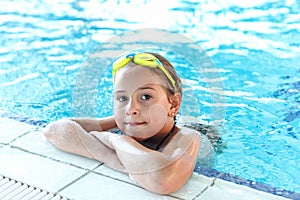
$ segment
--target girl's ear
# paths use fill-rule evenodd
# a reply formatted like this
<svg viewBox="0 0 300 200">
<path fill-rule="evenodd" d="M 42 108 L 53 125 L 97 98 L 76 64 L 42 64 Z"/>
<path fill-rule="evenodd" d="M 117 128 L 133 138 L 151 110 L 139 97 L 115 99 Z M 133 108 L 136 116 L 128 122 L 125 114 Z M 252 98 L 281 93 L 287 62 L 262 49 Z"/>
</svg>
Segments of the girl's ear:
<svg viewBox="0 0 300 200">
<path fill-rule="evenodd" d="M 170 104 L 171 102 L 170 113 L 172 115 L 169 115 L 174 117 L 178 112 L 180 108 L 181 104 L 182 98 L 180 93 L 176 93 L 176 94 L 170 96 Z"/>
</svg>

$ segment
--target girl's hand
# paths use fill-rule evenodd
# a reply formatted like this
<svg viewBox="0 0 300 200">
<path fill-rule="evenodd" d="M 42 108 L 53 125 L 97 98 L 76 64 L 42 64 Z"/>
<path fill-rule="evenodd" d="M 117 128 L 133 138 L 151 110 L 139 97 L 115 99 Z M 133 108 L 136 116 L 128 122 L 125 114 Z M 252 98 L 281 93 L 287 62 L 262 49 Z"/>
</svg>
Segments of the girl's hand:
<svg viewBox="0 0 300 200">
<path fill-rule="evenodd" d="M 93 131 L 89 133 L 91 134 L 91 135 L 111 149 L 115 150 L 115 144 L 116 140 L 120 139 L 121 135 L 119 135 L 114 133 L 106 132 L 101 132 Z"/>
</svg>

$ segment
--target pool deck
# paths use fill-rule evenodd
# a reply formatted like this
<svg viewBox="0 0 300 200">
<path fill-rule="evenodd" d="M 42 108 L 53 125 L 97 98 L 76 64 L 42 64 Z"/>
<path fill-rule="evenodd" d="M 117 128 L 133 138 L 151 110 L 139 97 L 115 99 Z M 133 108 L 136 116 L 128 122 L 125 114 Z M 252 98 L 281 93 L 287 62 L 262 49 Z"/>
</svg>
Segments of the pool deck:
<svg viewBox="0 0 300 200">
<path fill-rule="evenodd" d="M 15 180 L 26 184 L 30 187 L 36 188 L 47 191 L 47 199 L 73 199 L 77 200 L 90 199 L 143 199 L 207 199 L 211 200 L 218 199 L 226 200 L 239 199 L 267 199 L 282 200 L 286 198 L 257 190 L 248 187 L 223 180 L 216 177 L 209 177 L 195 173 L 192 176 L 185 186 L 175 193 L 168 195 L 158 195 L 147 191 L 136 184 L 126 175 L 115 171 L 108 168 L 100 162 L 60 151 L 50 144 L 44 137 L 42 133 L 42 127 L 30 125 L 26 123 L 20 122 L 7 118 L 0 118 L 0 199 L 11 199 L 14 197 L 17 199 L 38 199 L 38 193 L 22 192 L 14 187 L 7 186 L 17 184 L 9 180 Z"/>
</svg>

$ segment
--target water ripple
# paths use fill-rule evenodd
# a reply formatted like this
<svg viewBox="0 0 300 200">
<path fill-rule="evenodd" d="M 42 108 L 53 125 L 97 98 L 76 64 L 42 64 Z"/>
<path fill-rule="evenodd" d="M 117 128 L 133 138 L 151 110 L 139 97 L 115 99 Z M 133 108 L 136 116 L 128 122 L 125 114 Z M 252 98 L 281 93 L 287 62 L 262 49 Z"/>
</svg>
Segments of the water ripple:
<svg viewBox="0 0 300 200">
<path fill-rule="evenodd" d="M 39 73 L 31 73 L 33 74 L 29 74 L 15 79 L 15 80 L 8 82 L 7 82 L 0 84 L 0 87 L 11 86 L 11 85 L 15 85 L 22 82 L 35 78 L 39 76 Z"/>
</svg>

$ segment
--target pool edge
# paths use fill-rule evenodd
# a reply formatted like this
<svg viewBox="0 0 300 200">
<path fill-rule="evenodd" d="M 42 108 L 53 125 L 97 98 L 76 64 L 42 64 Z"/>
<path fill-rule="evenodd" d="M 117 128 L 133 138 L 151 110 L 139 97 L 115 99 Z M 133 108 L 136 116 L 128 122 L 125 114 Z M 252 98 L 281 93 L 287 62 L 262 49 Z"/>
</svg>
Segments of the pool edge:
<svg viewBox="0 0 300 200">
<path fill-rule="evenodd" d="M 266 184 L 261 183 L 246 179 L 232 174 L 228 173 L 221 172 L 215 169 L 209 168 L 205 168 L 201 167 L 193 170 L 198 174 L 206 176 L 206 177 L 219 179 L 233 183 L 242 186 L 246 186 L 252 189 L 260 191 L 266 193 L 286 198 L 291 199 L 300 199 L 300 194 L 296 192 L 278 188 L 273 187 Z M 12 115 L 2 114 L 0 112 L 0 118 L 8 118 L 16 121 L 25 123 L 30 125 L 39 127 L 43 127 L 47 125 L 46 121 L 33 120 L 28 118 L 21 117 L 23 118 Z"/>
</svg>

